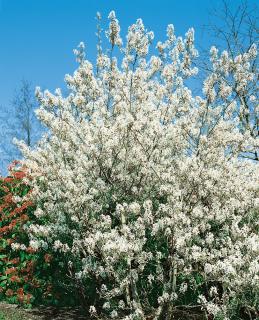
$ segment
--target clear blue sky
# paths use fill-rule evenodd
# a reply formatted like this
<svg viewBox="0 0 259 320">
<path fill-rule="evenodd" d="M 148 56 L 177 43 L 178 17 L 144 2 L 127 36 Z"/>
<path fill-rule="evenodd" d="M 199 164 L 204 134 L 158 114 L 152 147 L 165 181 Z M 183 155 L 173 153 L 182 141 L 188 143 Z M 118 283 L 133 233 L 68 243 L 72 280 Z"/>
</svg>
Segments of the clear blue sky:
<svg viewBox="0 0 259 320">
<path fill-rule="evenodd" d="M 122 27 L 122 35 L 126 32 L 128 26 L 138 18 L 142 18 L 146 26 L 155 32 L 155 40 L 159 40 L 164 37 L 167 24 L 174 23 L 177 35 L 183 35 L 189 27 L 194 27 L 196 31 L 196 45 L 206 46 L 211 43 L 207 34 L 203 31 L 202 26 L 208 22 L 209 16 L 208 12 L 213 6 L 217 6 L 222 2 L 218 0 L 123 0 L 22 0 L 0 0 L 0 105 L 6 105 L 10 103 L 15 88 L 19 86 L 19 82 L 23 78 L 31 81 L 33 85 L 37 85 L 52 90 L 57 87 L 63 87 L 63 78 L 66 73 L 72 73 L 76 66 L 75 60 L 72 51 L 81 40 L 87 44 L 87 55 L 90 60 L 94 60 L 96 47 L 95 29 L 96 25 L 95 16 L 98 10 L 105 19 L 111 10 L 115 10 Z M 230 5 L 235 6 L 240 0 L 232 0 Z M 251 0 L 247 2 L 255 3 Z"/>
</svg>

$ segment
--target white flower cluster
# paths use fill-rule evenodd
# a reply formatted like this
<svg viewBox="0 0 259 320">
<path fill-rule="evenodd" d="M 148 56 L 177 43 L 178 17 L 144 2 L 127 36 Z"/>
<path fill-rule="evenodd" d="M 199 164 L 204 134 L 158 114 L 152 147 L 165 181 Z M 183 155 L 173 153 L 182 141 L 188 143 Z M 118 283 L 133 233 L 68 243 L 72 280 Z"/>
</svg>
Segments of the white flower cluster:
<svg viewBox="0 0 259 320">
<path fill-rule="evenodd" d="M 258 181 L 259 175 L 258 164 L 248 159 L 250 154 L 256 156 L 258 145 L 258 124 L 255 120 L 258 116 L 257 93 L 251 91 L 257 76 L 250 62 L 256 55 L 256 48 L 252 47 L 246 54 L 231 59 L 225 51 L 220 57 L 216 48 L 211 49 L 211 58 L 214 70 L 204 82 L 204 97 L 196 97 L 186 85 L 186 80 L 197 72 L 192 63 L 197 54 L 194 44 L 194 30 L 188 31 L 185 39 L 175 37 L 173 25 L 168 26 L 168 40 L 157 43 L 158 57 L 147 54 L 154 34 L 147 31 L 140 19 L 129 29 L 124 49 L 119 35 L 120 27 L 113 11 L 109 16 L 110 26 L 107 35 L 113 47 L 118 45 L 123 55 L 121 67 L 114 57 L 100 54 L 98 58 L 98 74 L 82 52 L 83 45 L 76 51 L 80 64 L 74 75 L 65 77 L 70 93 L 68 97 L 62 97 L 60 90 L 54 94 L 37 92 L 41 105 L 37 113 L 39 118 L 49 129 L 50 135 L 44 138 L 36 149 L 32 150 L 20 143 L 25 158 L 24 162 L 30 174 L 31 198 L 40 205 L 35 213 L 38 218 L 47 217 L 47 225 L 30 227 L 34 236 L 44 237 L 51 247 L 80 260 L 82 267 L 76 274 L 81 277 L 92 275 L 103 285 L 98 292 L 107 301 L 102 307 L 116 320 L 120 315 L 120 309 L 130 312 L 125 319 L 145 319 L 145 312 L 156 307 L 146 305 L 149 285 L 160 287 L 159 305 L 154 319 L 158 319 L 169 306 L 177 304 L 178 296 L 183 296 L 191 284 L 187 281 L 178 284 L 178 275 L 183 275 L 187 278 L 198 272 L 205 280 L 221 283 L 225 301 L 247 289 L 255 293 L 259 288 Z M 205 296 L 203 301 L 210 313 L 214 314 L 225 309 L 215 302 L 206 302 Z M 218 291 L 215 286 L 209 293 L 213 298 Z M 95 306 L 90 306 L 90 314 L 97 313 Z M 104 285 L 105 279 L 109 279 L 109 289 Z M 139 286 L 144 281 L 148 286 Z"/>
</svg>

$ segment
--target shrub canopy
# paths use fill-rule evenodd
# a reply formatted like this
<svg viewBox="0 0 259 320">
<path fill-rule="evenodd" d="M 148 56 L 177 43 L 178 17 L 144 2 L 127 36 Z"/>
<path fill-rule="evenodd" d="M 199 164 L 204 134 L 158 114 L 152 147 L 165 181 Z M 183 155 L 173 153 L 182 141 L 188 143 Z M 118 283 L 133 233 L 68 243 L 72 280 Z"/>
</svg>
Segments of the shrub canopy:
<svg viewBox="0 0 259 320">
<path fill-rule="evenodd" d="M 191 28 L 183 38 L 175 36 L 173 25 L 168 25 L 166 42 L 157 42 L 156 50 L 150 48 L 155 35 L 145 29 L 141 19 L 129 27 L 125 42 L 120 38 L 120 27 L 114 12 L 109 15 L 109 27 L 105 34 L 110 44 L 105 52 L 99 40 L 96 66 L 86 60 L 83 42 L 75 52 L 79 65 L 73 75 L 67 75 L 65 79 L 70 93 L 65 97 L 58 88 L 54 94 L 36 89 L 41 106 L 36 113 L 49 132 L 34 150 L 20 143 L 31 178 L 28 182 L 33 189 L 30 197 L 37 204 L 36 217 L 45 221 L 44 225 L 35 225 L 30 228 L 31 246 L 35 248 L 50 247 L 68 257 L 71 274 L 77 284 L 94 283 L 96 292 L 89 311 L 92 315 L 103 314 L 116 319 L 146 319 L 150 314 L 155 319 L 164 319 L 181 306 L 202 306 L 208 313 L 228 320 L 240 304 L 252 313 L 256 310 L 254 299 L 259 290 L 259 281 L 258 189 L 258 117 L 257 88 L 258 70 L 254 68 L 257 52 L 255 44 L 243 55 L 232 57 L 225 51 L 220 54 L 216 48 L 212 47 L 210 59 L 213 71 L 206 76 L 199 96 L 193 94 L 188 79 L 199 72 L 192 64 L 198 53 L 194 46 L 194 32 Z"/>
</svg>

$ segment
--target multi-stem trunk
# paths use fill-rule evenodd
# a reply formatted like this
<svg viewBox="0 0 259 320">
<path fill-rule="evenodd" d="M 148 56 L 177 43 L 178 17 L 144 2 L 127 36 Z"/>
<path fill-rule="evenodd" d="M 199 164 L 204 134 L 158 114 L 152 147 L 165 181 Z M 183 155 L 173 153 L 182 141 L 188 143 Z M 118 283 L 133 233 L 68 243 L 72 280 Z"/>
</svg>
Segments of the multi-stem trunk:
<svg viewBox="0 0 259 320">
<path fill-rule="evenodd" d="M 145 320 L 145 318 L 141 302 L 140 301 L 138 292 L 136 282 L 132 273 L 131 266 L 131 262 L 130 258 L 127 258 L 127 266 L 130 277 L 130 283 L 127 285 L 126 290 L 126 299 L 127 303 L 131 308 L 133 311 L 136 307 L 138 309 L 140 314 L 141 314 L 140 319 L 141 320 Z M 122 225 L 126 225 L 126 218 L 124 214 L 125 213 L 121 213 L 121 221 Z"/>
</svg>

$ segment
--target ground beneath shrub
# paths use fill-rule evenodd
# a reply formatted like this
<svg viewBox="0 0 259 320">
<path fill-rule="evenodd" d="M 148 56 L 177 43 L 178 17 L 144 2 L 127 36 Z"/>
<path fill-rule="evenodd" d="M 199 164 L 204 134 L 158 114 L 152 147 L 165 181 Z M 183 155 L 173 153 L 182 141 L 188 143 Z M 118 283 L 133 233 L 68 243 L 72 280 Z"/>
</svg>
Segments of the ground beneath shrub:
<svg viewBox="0 0 259 320">
<path fill-rule="evenodd" d="M 72 308 L 68 308 L 58 309 L 50 307 L 45 307 L 45 306 L 37 308 L 29 309 L 24 309 L 12 304 L 0 303 L 0 320 L 86 320 L 87 318 L 83 316 L 79 309 Z"/>
<path fill-rule="evenodd" d="M 29 309 L 24 309 L 16 305 L 4 303 L 0 303 L 0 320 L 89 320 L 89 317 L 83 316 L 79 309 L 73 308 L 66 308 L 58 309 L 51 307 L 45 307 L 45 306 L 37 308 Z M 173 316 L 172 316 L 171 320 L 206 320 L 201 314 L 195 312 L 191 313 L 184 311 L 179 311 Z M 152 320 L 152 316 L 148 319 Z"/>
</svg>

